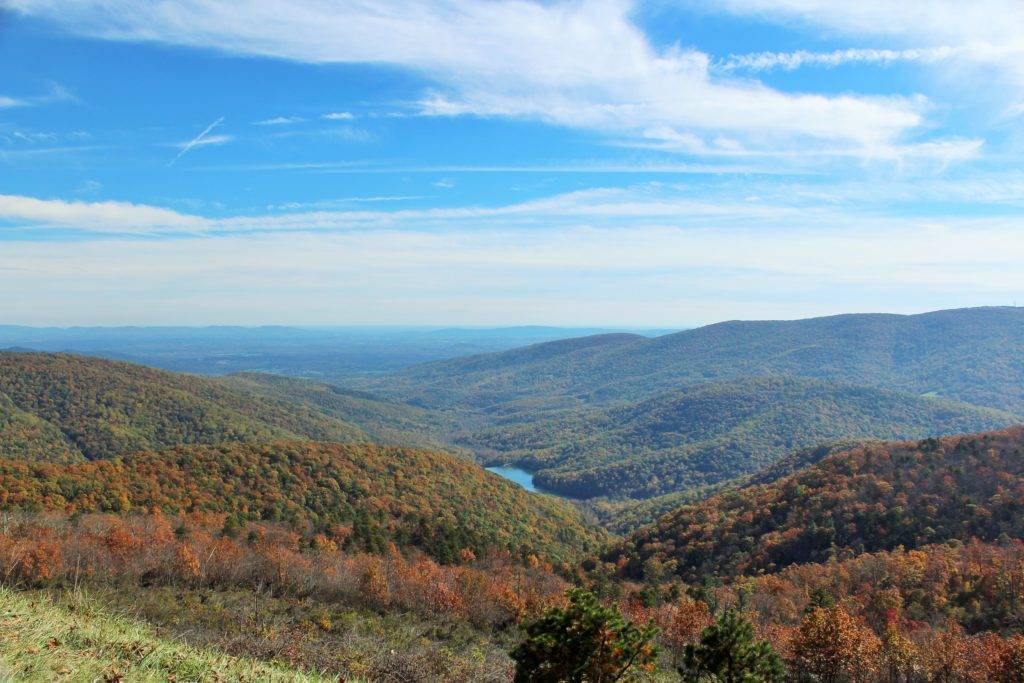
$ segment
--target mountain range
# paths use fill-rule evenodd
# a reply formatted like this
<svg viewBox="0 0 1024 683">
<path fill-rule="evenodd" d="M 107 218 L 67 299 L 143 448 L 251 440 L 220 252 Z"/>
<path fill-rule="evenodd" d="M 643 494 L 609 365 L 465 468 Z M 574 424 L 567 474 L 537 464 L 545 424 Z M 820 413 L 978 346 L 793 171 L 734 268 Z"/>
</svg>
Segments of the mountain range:
<svg viewBox="0 0 1024 683">
<path fill-rule="evenodd" d="M 645 498 L 715 484 L 757 471 L 789 451 L 842 440 L 912 438 L 998 428 L 1019 422 L 1024 409 L 1024 308 L 955 309 L 918 315 L 856 314 L 791 321 L 727 322 L 652 338 L 626 334 L 605 334 L 538 344 L 513 350 L 430 363 L 353 383 L 379 395 L 444 414 L 453 426 L 454 441 L 471 449 L 484 461 L 518 464 L 537 473 L 537 483 L 554 492 L 577 497 Z"/>
</svg>

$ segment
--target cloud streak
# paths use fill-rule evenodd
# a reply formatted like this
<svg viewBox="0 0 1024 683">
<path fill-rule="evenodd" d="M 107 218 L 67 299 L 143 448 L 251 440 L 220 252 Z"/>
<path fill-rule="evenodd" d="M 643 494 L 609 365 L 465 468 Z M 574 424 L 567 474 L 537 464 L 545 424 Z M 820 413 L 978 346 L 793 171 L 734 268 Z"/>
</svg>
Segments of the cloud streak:
<svg viewBox="0 0 1024 683">
<path fill-rule="evenodd" d="M 899 50 L 864 48 L 854 48 L 824 52 L 797 51 L 791 52 L 764 52 L 741 55 L 731 55 L 714 67 L 722 71 L 735 71 L 739 70 L 757 72 L 779 69 L 789 71 L 809 66 L 831 68 L 851 64 L 876 64 L 887 65 L 901 61 L 918 62 L 930 64 L 953 58 L 965 52 L 962 48 L 946 47 L 910 49 Z"/>
<path fill-rule="evenodd" d="M 172 166 L 182 157 L 195 147 L 204 144 L 219 144 L 231 139 L 227 136 L 216 136 L 209 138 L 206 137 L 219 125 L 223 122 L 224 117 L 220 117 L 209 125 L 195 137 L 189 141 L 182 144 L 181 149 L 177 155 L 167 163 L 167 167 Z"/>
<path fill-rule="evenodd" d="M 408 196 L 371 197 L 269 206 L 266 213 L 213 217 L 184 213 L 167 208 L 124 202 L 84 202 L 0 194 L 0 221 L 14 226 L 79 230 L 84 232 L 199 236 L 280 232 L 319 233 L 366 231 L 398 231 L 441 234 L 473 229 L 521 233 L 588 226 L 629 231 L 644 227 L 737 229 L 753 225 L 766 232 L 813 226 L 828 230 L 869 226 L 896 226 L 905 221 L 927 222 L 938 216 L 947 223 L 967 224 L 972 217 L 971 200 L 985 201 L 989 213 L 1019 216 L 1024 177 L 998 174 L 968 178 L 890 178 L 885 182 L 821 182 L 811 177 L 805 181 L 767 177 L 740 180 L 727 178 L 683 183 L 646 182 L 622 187 L 593 188 L 493 206 L 397 207 L 379 208 L 345 206 L 352 203 L 375 204 L 379 202 L 416 199 Z"/>
<path fill-rule="evenodd" d="M 0 219 L 9 222 L 25 222 L 42 226 L 113 232 L 148 232 L 196 230 L 209 226 L 206 219 L 179 213 L 169 209 L 125 202 L 88 202 L 45 199 L 15 195 L 0 195 Z"/>
<path fill-rule="evenodd" d="M 894 2 L 887 0 L 860 0 L 856 2 L 836 2 L 832 0 L 720 0 L 705 5 L 711 8 L 791 25 L 814 25 L 843 35 L 861 38 L 882 38 L 903 43 L 899 48 L 887 50 L 860 49 L 828 54 L 800 53 L 758 59 L 757 55 L 750 56 L 749 62 L 755 66 L 763 64 L 784 66 L 791 61 L 809 65 L 826 65 L 835 60 L 878 62 L 909 60 L 925 62 L 951 60 L 998 69 L 1000 73 L 1018 85 L 1024 85 L 1024 15 L 1019 0 L 941 0 Z"/>
<path fill-rule="evenodd" d="M 304 122 L 305 118 L 294 116 L 290 117 L 279 116 L 254 122 L 253 125 L 268 126 L 274 126 L 287 125 Z"/>
</svg>

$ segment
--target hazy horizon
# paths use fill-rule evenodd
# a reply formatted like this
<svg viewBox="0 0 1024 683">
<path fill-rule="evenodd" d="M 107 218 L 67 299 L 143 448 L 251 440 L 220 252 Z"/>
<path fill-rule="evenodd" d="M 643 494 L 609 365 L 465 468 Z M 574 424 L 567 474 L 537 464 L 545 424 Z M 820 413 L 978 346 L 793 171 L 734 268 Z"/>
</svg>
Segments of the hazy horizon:
<svg viewBox="0 0 1024 683">
<path fill-rule="evenodd" d="M 578 324 L 553 322 L 441 323 L 405 324 L 396 322 L 374 323 L 284 323 L 280 322 L 196 323 L 158 323 L 70 324 L 25 324 L 16 322 L 0 321 L 0 328 L 51 329 L 61 330 L 116 329 L 199 329 L 234 328 L 251 330 L 280 328 L 311 331 L 354 330 L 365 330 L 438 332 L 448 330 L 504 330 L 527 329 L 595 330 L 667 333 L 733 321 L 761 321 L 770 320 L 789 321 L 848 315 L 893 315 L 910 316 L 944 311 L 977 308 L 1018 308 L 1017 304 L 994 304 L 977 306 L 951 307 L 906 311 L 869 310 L 857 311 L 840 311 L 816 315 L 770 318 L 723 318 L 691 323 L 669 325 L 653 322 L 649 324 L 585 323 Z"/>
</svg>

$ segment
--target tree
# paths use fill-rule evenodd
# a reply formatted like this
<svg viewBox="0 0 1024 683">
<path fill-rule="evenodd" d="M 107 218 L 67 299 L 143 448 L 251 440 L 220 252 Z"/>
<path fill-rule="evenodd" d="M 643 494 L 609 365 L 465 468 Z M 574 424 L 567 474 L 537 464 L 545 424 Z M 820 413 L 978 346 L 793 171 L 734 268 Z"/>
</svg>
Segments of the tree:
<svg viewBox="0 0 1024 683">
<path fill-rule="evenodd" d="M 701 632 L 714 621 L 706 603 L 684 596 L 670 609 L 668 619 L 663 622 L 662 642 L 673 657 L 673 664 L 679 664 L 687 646 L 698 637 Z"/>
<path fill-rule="evenodd" d="M 780 683 L 786 679 L 786 671 L 780 658 L 768 642 L 755 640 L 753 625 L 736 610 L 728 610 L 719 617 L 716 623 L 703 630 L 699 642 L 686 647 L 683 664 L 678 671 L 687 683 Z"/>
<path fill-rule="evenodd" d="M 990 664 L 988 674 L 991 681 L 1001 683 L 1010 683 L 1024 680 L 1024 637 L 1018 635 L 1000 643 L 999 651 L 994 659 Z"/>
<path fill-rule="evenodd" d="M 603 606 L 593 594 L 583 589 L 571 589 L 566 593 L 569 603 L 565 608 L 555 607 L 526 627 L 527 638 L 509 654 L 516 663 L 515 682 L 520 683 L 530 682 L 614 683 L 633 671 L 650 666 L 658 652 L 652 642 L 658 630 L 650 625 L 641 627 L 624 618 L 616 608 Z"/>
<path fill-rule="evenodd" d="M 880 658 L 883 673 L 888 681 L 894 683 L 913 680 L 915 669 L 921 668 L 918 655 L 912 642 L 904 635 L 900 631 L 896 623 L 892 621 L 887 626 L 881 640 Z"/>
<path fill-rule="evenodd" d="M 823 683 L 842 683 L 866 681 L 874 674 L 876 661 L 881 644 L 877 637 L 865 624 L 851 616 L 841 605 L 830 608 L 817 607 L 807 614 L 791 644 L 792 657 L 791 668 L 799 674 L 797 680 L 819 681 Z"/>
</svg>

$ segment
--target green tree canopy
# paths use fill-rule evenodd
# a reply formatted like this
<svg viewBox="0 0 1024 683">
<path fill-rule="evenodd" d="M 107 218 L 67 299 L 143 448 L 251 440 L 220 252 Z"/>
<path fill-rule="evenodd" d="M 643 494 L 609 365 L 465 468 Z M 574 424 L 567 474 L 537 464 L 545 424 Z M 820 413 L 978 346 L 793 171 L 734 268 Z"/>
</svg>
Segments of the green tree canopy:
<svg viewBox="0 0 1024 683">
<path fill-rule="evenodd" d="M 527 638 L 510 653 L 516 664 L 515 683 L 535 682 L 548 683 L 613 683 L 651 664 L 657 653 L 652 641 L 657 632 L 653 626 L 638 626 L 622 616 L 616 608 L 603 606 L 593 594 L 583 589 L 570 589 L 567 594 L 570 603 L 564 608 L 553 608 L 526 628 Z"/>
<path fill-rule="evenodd" d="M 684 663 L 679 671 L 686 683 L 780 683 L 786 679 L 786 671 L 779 656 L 766 641 L 755 641 L 753 626 L 737 610 L 728 610 L 719 617 L 716 623 L 703 630 L 698 643 L 687 646 L 684 656 Z"/>
</svg>

